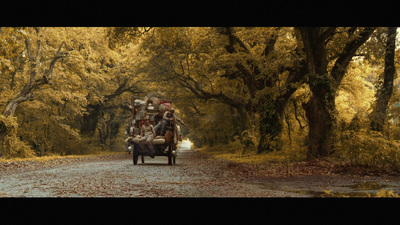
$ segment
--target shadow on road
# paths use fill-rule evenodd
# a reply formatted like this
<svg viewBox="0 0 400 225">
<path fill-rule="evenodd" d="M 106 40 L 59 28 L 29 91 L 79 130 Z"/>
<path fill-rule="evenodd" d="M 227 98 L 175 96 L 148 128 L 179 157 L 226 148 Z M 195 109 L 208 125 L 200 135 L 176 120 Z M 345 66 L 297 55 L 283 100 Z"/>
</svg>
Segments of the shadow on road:
<svg viewBox="0 0 400 225">
<path fill-rule="evenodd" d="M 173 166 L 179 166 L 179 164 L 168 165 L 168 163 L 167 162 L 163 163 L 159 162 L 161 163 L 153 163 L 155 162 L 150 163 L 144 162 L 146 163 L 139 163 L 136 165 L 133 166 L 170 166 L 168 167 Z"/>
</svg>

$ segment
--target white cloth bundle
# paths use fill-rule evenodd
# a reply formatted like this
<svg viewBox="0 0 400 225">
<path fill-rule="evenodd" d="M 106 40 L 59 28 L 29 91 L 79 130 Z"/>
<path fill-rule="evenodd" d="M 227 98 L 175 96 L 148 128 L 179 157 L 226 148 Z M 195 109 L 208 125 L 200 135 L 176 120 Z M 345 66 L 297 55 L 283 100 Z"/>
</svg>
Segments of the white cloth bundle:
<svg viewBox="0 0 400 225">
<path fill-rule="evenodd" d="M 152 144 L 157 145 L 164 144 L 165 142 L 165 138 L 162 136 L 157 136 L 153 139 Z M 125 140 L 127 142 L 133 142 L 137 144 L 139 144 L 139 141 L 141 137 L 142 136 L 138 135 L 134 137 L 130 137 Z"/>
</svg>

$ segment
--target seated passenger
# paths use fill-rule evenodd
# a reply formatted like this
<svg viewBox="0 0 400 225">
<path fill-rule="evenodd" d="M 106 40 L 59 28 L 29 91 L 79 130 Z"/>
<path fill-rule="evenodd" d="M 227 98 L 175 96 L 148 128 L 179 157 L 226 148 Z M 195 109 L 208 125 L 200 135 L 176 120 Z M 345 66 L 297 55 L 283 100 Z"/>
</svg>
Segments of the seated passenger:
<svg viewBox="0 0 400 225">
<path fill-rule="evenodd" d="M 141 129 L 141 136 L 142 136 L 139 140 L 139 144 L 142 150 L 145 150 L 146 144 L 148 147 L 148 149 L 150 153 L 150 157 L 154 158 L 155 153 L 154 148 L 152 142 L 154 138 L 156 135 L 154 129 L 154 127 L 148 122 L 150 122 L 149 118 L 145 118 L 144 123 Z"/>
<path fill-rule="evenodd" d="M 168 124 L 170 127 L 175 120 L 179 122 L 183 125 L 184 125 L 183 121 L 178 118 L 174 115 L 174 108 L 170 108 L 172 109 L 168 109 L 164 114 L 161 123 L 160 127 L 161 125 L 160 135 L 164 136 L 165 134 L 165 129 Z M 159 125 L 160 124 L 156 125 L 159 126 Z M 158 127 L 157 128 L 158 130 Z"/>
</svg>

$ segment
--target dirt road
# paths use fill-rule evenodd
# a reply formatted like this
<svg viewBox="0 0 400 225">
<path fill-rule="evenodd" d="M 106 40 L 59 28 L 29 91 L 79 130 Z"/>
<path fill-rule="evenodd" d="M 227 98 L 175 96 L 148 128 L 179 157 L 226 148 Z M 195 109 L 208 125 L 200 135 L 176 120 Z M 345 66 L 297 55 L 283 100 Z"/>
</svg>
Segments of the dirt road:
<svg viewBox="0 0 400 225">
<path fill-rule="evenodd" d="M 380 190 L 384 188 L 400 194 L 400 179 L 396 178 L 344 178 L 340 176 L 328 176 L 322 175 L 316 176 L 266 177 L 244 176 L 239 174 L 237 170 L 239 166 L 222 160 L 213 160 L 202 154 L 190 149 L 189 143 L 183 142 L 175 164 L 170 166 L 167 163 L 167 157 L 156 157 L 152 159 L 146 156 L 144 165 L 139 161 L 138 165 L 133 166 L 131 154 L 120 154 L 78 162 L 67 162 L 44 166 L 26 166 L 16 169 L 4 169 L 9 167 L 3 164 L 0 168 L 0 197 L 319 197 L 327 191 L 345 193 L 363 193 Z"/>
</svg>

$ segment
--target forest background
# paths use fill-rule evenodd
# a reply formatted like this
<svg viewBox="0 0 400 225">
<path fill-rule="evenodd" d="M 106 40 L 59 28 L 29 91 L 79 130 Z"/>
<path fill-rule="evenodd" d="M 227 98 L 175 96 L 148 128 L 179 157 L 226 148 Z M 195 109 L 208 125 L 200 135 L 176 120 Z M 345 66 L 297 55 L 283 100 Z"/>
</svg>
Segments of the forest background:
<svg viewBox="0 0 400 225">
<path fill-rule="evenodd" d="M 128 27 L 1 27 L 0 35 L 0 158 L 6 158 L 60 155 L 89 154 L 104 151 L 124 151 L 125 131 L 130 121 L 129 101 L 132 96 L 141 97 L 150 94 L 172 99 L 177 114 L 186 124 L 182 129 L 183 136 L 190 139 L 197 148 L 206 147 L 215 151 L 223 151 L 242 156 L 296 161 L 329 158 L 355 164 L 373 165 L 394 169 L 400 168 L 399 83 L 398 75 L 399 57 L 397 27 Z"/>
</svg>

